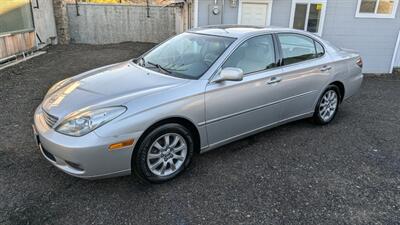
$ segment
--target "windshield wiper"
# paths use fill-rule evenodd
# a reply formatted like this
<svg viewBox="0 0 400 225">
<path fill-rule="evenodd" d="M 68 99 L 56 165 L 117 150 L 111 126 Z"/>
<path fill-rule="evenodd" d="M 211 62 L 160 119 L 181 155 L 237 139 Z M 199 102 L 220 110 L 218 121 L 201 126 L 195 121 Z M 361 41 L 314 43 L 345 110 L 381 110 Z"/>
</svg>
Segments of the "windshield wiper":
<svg viewBox="0 0 400 225">
<path fill-rule="evenodd" d="M 172 72 L 158 64 L 150 62 L 149 60 L 147 63 L 154 66 L 160 70 L 165 72 L 169 74 L 173 73 Z"/>
</svg>

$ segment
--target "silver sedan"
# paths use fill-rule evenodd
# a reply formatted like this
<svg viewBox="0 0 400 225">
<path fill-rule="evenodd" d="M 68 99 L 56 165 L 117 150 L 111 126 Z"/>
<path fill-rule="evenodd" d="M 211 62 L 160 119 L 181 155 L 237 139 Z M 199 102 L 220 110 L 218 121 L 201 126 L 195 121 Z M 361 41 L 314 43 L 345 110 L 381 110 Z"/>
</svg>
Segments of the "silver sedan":
<svg viewBox="0 0 400 225">
<path fill-rule="evenodd" d="M 195 153 L 202 153 L 275 126 L 301 119 L 311 117 L 316 124 L 324 125 L 333 121 L 341 102 L 357 92 L 362 82 L 362 60 L 356 52 L 338 48 L 316 36 L 305 32 L 290 29 L 235 26 L 214 26 L 195 29 L 171 38 L 136 59 L 95 69 L 59 82 L 51 88 L 35 112 L 33 128 L 37 142 L 44 157 L 56 167 L 73 176 L 90 179 L 119 176 L 134 173 L 141 179 L 152 182 L 164 182 L 175 177 L 188 167 Z"/>
</svg>

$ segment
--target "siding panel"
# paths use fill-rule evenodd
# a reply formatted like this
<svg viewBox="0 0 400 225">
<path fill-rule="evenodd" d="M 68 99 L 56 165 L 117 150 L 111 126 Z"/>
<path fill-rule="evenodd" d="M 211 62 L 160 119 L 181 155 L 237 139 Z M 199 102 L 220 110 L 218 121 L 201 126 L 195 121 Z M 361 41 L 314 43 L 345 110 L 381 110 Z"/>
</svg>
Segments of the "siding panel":
<svg viewBox="0 0 400 225">
<path fill-rule="evenodd" d="M 290 0 L 274 0 L 272 6 L 271 24 L 272 26 L 289 27 L 290 18 L 292 1 Z"/>
<path fill-rule="evenodd" d="M 225 24 L 237 24 L 238 20 L 238 7 L 239 3 L 238 2 L 236 7 L 231 7 L 230 2 L 231 1 L 223 1 L 219 0 L 221 1 L 217 1 L 218 6 L 222 9 L 222 23 Z M 203 26 L 208 25 L 210 24 L 209 17 L 210 16 L 212 7 L 216 4 L 214 0 L 197 0 L 198 2 L 198 26 Z"/>
<path fill-rule="evenodd" d="M 364 72 L 375 73 L 387 73 L 391 71 L 391 64 L 397 39 L 397 35 L 400 29 L 400 7 L 398 7 L 395 19 L 363 18 L 355 18 L 355 16 L 357 5 L 357 0 L 328 0 L 327 7 L 327 11 L 323 35 L 324 38 L 342 47 L 355 49 L 363 56 L 364 62 Z"/>
</svg>

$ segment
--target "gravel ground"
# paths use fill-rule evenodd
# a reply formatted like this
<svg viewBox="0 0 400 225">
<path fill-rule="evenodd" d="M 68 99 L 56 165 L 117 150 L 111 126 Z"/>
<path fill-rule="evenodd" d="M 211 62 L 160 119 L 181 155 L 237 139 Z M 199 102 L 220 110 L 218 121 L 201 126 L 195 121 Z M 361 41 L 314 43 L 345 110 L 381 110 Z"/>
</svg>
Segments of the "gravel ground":
<svg viewBox="0 0 400 225">
<path fill-rule="evenodd" d="M 296 122 L 270 130 L 199 156 L 184 174 L 171 182 L 160 185 L 143 185 L 130 176 L 96 181 L 83 180 L 69 176 L 49 164 L 40 154 L 34 143 L 30 126 L 34 109 L 40 102 L 50 85 L 62 79 L 96 67 L 128 59 L 150 48 L 153 44 L 133 43 L 124 43 L 116 45 L 93 46 L 87 45 L 75 45 L 51 47 L 46 54 L 4 70 L 0 71 L 0 224 L 204 224 L 400 224 L 400 75 L 367 77 L 360 93 L 343 104 L 337 117 L 332 124 L 323 127 L 314 125 L 305 120 Z"/>
</svg>

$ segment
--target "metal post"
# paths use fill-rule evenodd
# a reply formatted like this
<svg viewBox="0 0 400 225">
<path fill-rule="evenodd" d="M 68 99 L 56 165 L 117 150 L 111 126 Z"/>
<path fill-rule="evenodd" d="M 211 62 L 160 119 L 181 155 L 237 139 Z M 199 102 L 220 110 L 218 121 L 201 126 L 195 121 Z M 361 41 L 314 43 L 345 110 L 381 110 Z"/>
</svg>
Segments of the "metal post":
<svg viewBox="0 0 400 225">
<path fill-rule="evenodd" d="M 39 9 L 39 0 L 36 0 L 36 6 L 35 6 L 32 8 Z"/>
<path fill-rule="evenodd" d="M 79 9 L 78 0 L 75 0 L 76 12 L 77 16 L 80 16 Z"/>
<path fill-rule="evenodd" d="M 37 33 L 35 23 L 34 15 L 33 12 L 32 1 L 30 0 L 29 3 L 30 6 L 32 6 L 28 8 L 30 8 L 31 16 L 32 23 L 33 29 L 33 31 L 36 35 Z M 38 44 L 35 38 L 35 47 L 38 48 Z"/>
<path fill-rule="evenodd" d="M 150 9 L 149 0 L 146 0 L 147 8 L 147 16 L 149 19 L 150 15 L 149 13 Z"/>
<path fill-rule="evenodd" d="M 44 44 L 44 43 L 41 39 L 38 33 L 36 32 L 35 31 L 36 35 L 37 39 L 38 37 L 39 43 L 40 44 Z"/>
</svg>

